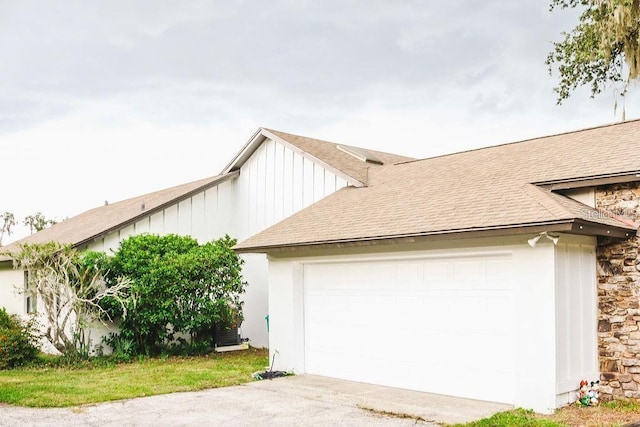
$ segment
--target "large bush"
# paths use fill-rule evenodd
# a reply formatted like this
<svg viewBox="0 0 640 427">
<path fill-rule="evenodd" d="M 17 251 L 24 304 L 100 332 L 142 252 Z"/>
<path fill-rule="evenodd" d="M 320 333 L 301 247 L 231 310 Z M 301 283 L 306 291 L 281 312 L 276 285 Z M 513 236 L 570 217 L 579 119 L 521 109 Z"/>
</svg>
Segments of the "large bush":
<svg viewBox="0 0 640 427">
<path fill-rule="evenodd" d="M 25 322 L 15 315 L 9 315 L 4 307 L 0 311 L 0 369 L 7 369 L 26 364 L 36 358 L 39 352 L 38 345 L 38 339 L 36 331 L 36 326 L 33 320 Z"/>
<path fill-rule="evenodd" d="M 111 343 L 114 348 L 125 342 L 132 353 L 155 355 L 173 345 L 178 334 L 189 337 L 184 344 L 194 351 L 212 346 L 213 330 L 216 325 L 226 327 L 242 319 L 242 304 L 240 297 L 246 285 L 241 276 L 242 261 L 231 248 L 237 242 L 229 236 L 201 245 L 190 236 L 144 234 L 129 237 L 121 242 L 118 250 L 106 263 L 104 267 L 108 272 L 107 281 L 119 277 L 125 277 L 132 282 L 122 307 L 117 305 L 110 307 L 110 312 L 121 317 L 120 333 L 111 337 Z"/>
</svg>

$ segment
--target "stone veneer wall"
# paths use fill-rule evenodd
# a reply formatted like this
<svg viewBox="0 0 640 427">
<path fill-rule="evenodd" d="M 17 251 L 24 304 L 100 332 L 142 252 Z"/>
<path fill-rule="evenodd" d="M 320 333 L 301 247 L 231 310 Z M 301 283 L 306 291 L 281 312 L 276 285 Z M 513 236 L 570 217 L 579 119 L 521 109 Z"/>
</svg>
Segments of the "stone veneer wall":
<svg viewBox="0 0 640 427">
<path fill-rule="evenodd" d="M 597 250 L 598 298 L 598 331 L 601 392 L 603 399 L 631 397 L 640 397 L 640 259 L 639 255 L 640 237 L 635 236 L 625 241 L 606 239 L 599 239 Z M 596 189 L 596 206 L 602 208 L 640 223 L 640 182 L 602 186 Z"/>
</svg>

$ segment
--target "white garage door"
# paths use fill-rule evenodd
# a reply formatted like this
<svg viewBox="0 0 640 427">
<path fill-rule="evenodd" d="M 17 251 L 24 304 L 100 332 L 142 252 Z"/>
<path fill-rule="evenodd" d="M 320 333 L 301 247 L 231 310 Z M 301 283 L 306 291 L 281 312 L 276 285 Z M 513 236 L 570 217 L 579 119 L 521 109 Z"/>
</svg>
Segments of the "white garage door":
<svg viewBox="0 0 640 427">
<path fill-rule="evenodd" d="M 514 399 L 513 295 L 511 260 L 508 254 L 438 259 L 396 260 L 317 264 L 305 264 L 304 272 L 305 372 L 314 374 L 389 386 L 490 401 L 512 403 Z"/>
</svg>

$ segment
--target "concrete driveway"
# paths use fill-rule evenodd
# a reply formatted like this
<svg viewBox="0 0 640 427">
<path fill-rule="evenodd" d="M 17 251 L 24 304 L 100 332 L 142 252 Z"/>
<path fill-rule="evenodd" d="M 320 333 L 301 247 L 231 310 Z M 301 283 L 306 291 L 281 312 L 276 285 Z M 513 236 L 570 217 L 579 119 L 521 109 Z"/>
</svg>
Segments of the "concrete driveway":
<svg viewBox="0 0 640 427">
<path fill-rule="evenodd" d="M 197 392 L 177 393 L 69 408 L 43 409 L 24 408 L 5 405 L 0 406 L 0 426 L 204 426 L 208 425 L 225 426 L 253 426 L 258 425 L 281 426 L 321 426 L 332 425 L 355 426 L 437 426 L 441 423 L 465 422 L 485 417 L 512 407 L 507 405 L 448 397 L 308 375 L 302 375 L 254 382 L 239 386 L 214 389 Z"/>
</svg>

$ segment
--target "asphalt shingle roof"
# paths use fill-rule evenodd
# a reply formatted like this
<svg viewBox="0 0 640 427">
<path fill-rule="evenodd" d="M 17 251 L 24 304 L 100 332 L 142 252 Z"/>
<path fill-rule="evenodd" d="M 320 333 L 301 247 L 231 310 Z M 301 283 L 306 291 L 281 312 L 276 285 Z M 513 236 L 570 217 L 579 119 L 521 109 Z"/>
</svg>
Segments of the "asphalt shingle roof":
<svg viewBox="0 0 640 427">
<path fill-rule="evenodd" d="M 33 244 L 54 241 L 65 244 L 79 245 L 117 229 L 122 228 L 140 217 L 146 216 L 195 192 L 202 191 L 227 178 L 221 175 L 202 179 L 184 184 L 95 208 L 58 223 L 41 231 L 0 248 L 0 252 L 11 252 L 17 250 L 20 244 L 26 243 Z M 0 261 L 8 260 L 8 257 L 0 255 Z"/>
<path fill-rule="evenodd" d="M 379 165 L 363 161 L 337 148 L 341 144 L 292 134 L 265 128 L 265 130 L 293 145 L 302 151 L 340 171 L 362 183 L 366 183 L 368 176 L 368 169 L 377 168 Z M 415 160 L 414 158 L 394 154 L 367 149 L 366 151 L 372 154 L 386 165 Z"/>
<path fill-rule="evenodd" d="M 39 232 L 0 248 L 0 252 L 13 252 L 23 243 L 43 243 L 51 241 L 75 245 L 79 245 L 124 227 L 140 218 L 159 210 L 215 185 L 221 181 L 235 175 L 234 171 L 187 183 L 92 209 L 54 225 Z M 274 130 L 268 131 L 305 153 L 356 180 L 366 179 L 367 168 L 380 166 L 367 163 L 337 149 L 336 143 L 290 134 Z M 367 149 L 386 164 L 412 160 L 412 158 Z M 9 257 L 0 255 L 0 261 L 8 261 Z"/>
<path fill-rule="evenodd" d="M 533 184 L 541 182 L 571 180 L 640 171 L 640 120 L 626 122 L 437 157 L 369 169 L 368 186 L 361 188 L 347 187 L 237 245 L 238 250 L 248 252 L 287 246 L 299 246 L 422 235 L 427 235 L 486 229 L 499 229 L 579 219 L 602 225 L 631 229 L 632 225 L 604 215 L 576 201 Z"/>
</svg>

